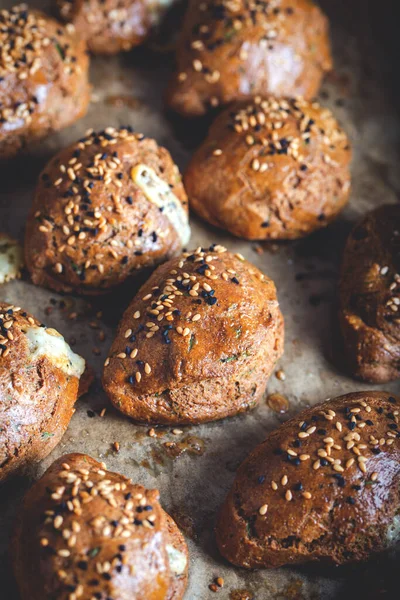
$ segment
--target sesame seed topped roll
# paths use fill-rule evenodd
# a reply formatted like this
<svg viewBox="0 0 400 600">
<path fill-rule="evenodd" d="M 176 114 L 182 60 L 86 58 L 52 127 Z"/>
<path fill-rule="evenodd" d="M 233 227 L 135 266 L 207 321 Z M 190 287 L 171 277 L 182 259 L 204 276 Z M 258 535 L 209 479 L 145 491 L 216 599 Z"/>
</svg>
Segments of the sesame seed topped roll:
<svg viewBox="0 0 400 600">
<path fill-rule="evenodd" d="M 154 26 L 158 24 L 165 12 L 176 0 L 54 0 L 61 18 L 74 26 L 76 32 L 87 40 L 90 51 L 96 54 L 115 54 L 121 51 L 126 51 L 144 42 L 149 36 Z"/>
<path fill-rule="evenodd" d="M 346 366 L 349 372 L 357 378 L 376 383 L 386 382 L 400 378 L 400 322 L 399 318 L 400 302 L 400 206 L 396 204 L 382 206 L 370 212 L 355 226 L 346 243 L 342 264 L 339 291 L 340 304 L 339 317 L 345 350 Z"/>
<path fill-rule="evenodd" d="M 178 43 L 176 55 L 176 71 L 170 83 L 167 100 L 170 107 L 184 116 L 193 117 L 205 114 L 210 109 L 258 94 L 294 97 L 300 95 L 310 99 L 318 92 L 323 75 L 332 68 L 327 20 L 320 9 L 311 0 L 207 0 L 203 1 L 191 0 Z"/>
<path fill-rule="evenodd" d="M 62 336 L 52 328 L 48 328 L 20 307 L 0 302 L 0 482 L 20 469 L 47 456 L 59 442 L 65 431 L 74 412 L 74 407 L 85 370 L 85 360 L 73 352 Z"/>
<path fill-rule="evenodd" d="M 279 307 L 274 283 L 240 255 L 228 252 L 222 246 L 214 245 L 207 249 L 198 248 L 166 263 L 157 269 L 130 304 L 123 317 L 104 367 L 103 385 L 112 402 L 119 410 L 139 422 L 158 423 L 197 423 L 215 420 L 248 410 L 256 405 L 264 393 L 268 378 L 283 349 L 283 319 Z"/>
<path fill-rule="evenodd" d="M 181 250 L 190 237 L 186 196 L 178 169 L 167 150 L 142 134 L 134 134 L 129 127 L 117 129 L 110 127 L 98 133 L 90 131 L 85 137 L 56 155 L 48 164 L 40 176 L 26 230 L 25 246 L 26 262 L 34 283 L 59 291 L 87 294 L 100 294 L 120 284 L 132 275 L 166 260 Z"/>
<path fill-rule="evenodd" d="M 118 473 L 107 471 L 105 465 L 84 454 L 69 454 L 58 459 L 27 493 L 17 520 L 11 548 L 14 569 L 22 600 L 42 600 L 47 597 L 62 600 L 182 600 L 187 581 L 188 555 L 186 544 L 174 521 L 160 507 L 158 490 L 148 490 Z"/>
<path fill-rule="evenodd" d="M 32 141 L 42 138 L 53 131 L 68 126 L 86 113 L 90 97 L 90 88 L 88 82 L 88 69 L 89 65 L 85 42 L 79 39 L 56 21 L 37 11 L 29 10 L 26 5 L 18 5 L 9 10 L 3 9 L 0 13 L 0 159 L 9 158 L 16 154 Z"/>
<path fill-rule="evenodd" d="M 317 560 L 335 564 L 366 560 L 376 553 L 394 547 L 400 539 L 400 446 L 399 417 L 400 399 L 385 392 L 366 391 L 351 393 L 319 404 L 299 414 L 268 435 L 267 439 L 254 450 L 238 469 L 233 486 L 220 510 L 216 529 L 218 545 L 222 554 L 233 564 L 249 568 L 274 567 Z"/>
<path fill-rule="evenodd" d="M 203 219 L 240 237 L 252 240 L 299 238 L 325 226 L 337 216 L 348 200 L 350 189 L 350 169 L 351 152 L 348 139 L 329 110 L 300 98 L 282 99 L 255 97 L 253 101 L 237 103 L 216 118 L 205 141 L 194 154 L 183 178 L 191 206 Z"/>
</svg>

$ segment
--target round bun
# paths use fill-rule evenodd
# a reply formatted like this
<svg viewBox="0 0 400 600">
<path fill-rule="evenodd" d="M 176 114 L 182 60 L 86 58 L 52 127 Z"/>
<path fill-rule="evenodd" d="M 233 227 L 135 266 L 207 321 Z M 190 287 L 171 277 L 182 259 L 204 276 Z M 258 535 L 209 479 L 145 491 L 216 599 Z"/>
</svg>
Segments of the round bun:
<svg viewBox="0 0 400 600">
<path fill-rule="evenodd" d="M 292 100 L 256 97 L 254 101 L 238 103 L 219 116 L 211 127 L 207 138 L 194 155 L 185 174 L 184 181 L 191 206 L 203 219 L 240 237 L 253 240 L 274 239 L 292 239 L 304 236 L 332 221 L 343 208 L 349 197 L 351 153 L 348 140 L 329 110 L 299 98 Z"/>
<path fill-rule="evenodd" d="M 81 377 L 85 369 L 85 360 L 74 353 L 64 339 L 56 330 L 46 327 L 19 307 L 0 302 L 0 482 L 12 473 L 32 462 L 41 460 L 50 453 L 59 442 L 65 431 L 73 414 Z"/>
<path fill-rule="evenodd" d="M 186 586 L 188 557 L 187 547 L 175 523 L 160 507 L 158 490 L 148 490 L 119 474 L 106 471 L 105 465 L 84 454 L 68 454 L 55 461 L 40 480 L 34 484 L 26 496 L 18 518 L 12 542 L 13 565 L 22 600 L 42 600 L 47 597 L 62 600 L 78 600 L 82 598 L 126 600 L 181 600 Z"/>
<path fill-rule="evenodd" d="M 124 314 L 104 367 L 103 386 L 116 408 L 137 421 L 151 423 L 198 423 L 219 419 L 245 411 L 255 406 L 264 393 L 267 381 L 276 362 L 283 352 L 283 319 L 279 307 L 274 283 L 240 255 L 233 255 L 220 246 L 214 245 L 207 249 L 199 248 L 192 253 L 188 252 L 159 267 L 141 289 Z"/>
<path fill-rule="evenodd" d="M 127 0 L 56 0 L 56 5 L 61 18 L 65 21 L 71 23 L 79 34 L 87 40 L 90 51 L 96 54 L 102 54 L 109 55 L 128 50 L 144 42 L 149 35 L 152 29 L 159 21 L 168 6 L 176 0 Z"/>
<path fill-rule="evenodd" d="M 212 108 L 259 94 L 281 97 L 303 96 L 311 100 L 318 92 L 324 73 L 332 68 L 327 20 L 320 9 L 309 0 L 236 0 L 207 0 L 203 2 L 192 0 L 186 15 L 176 51 L 177 69 L 170 83 L 167 100 L 170 107 L 184 116 L 191 117 L 202 115 Z"/>
<path fill-rule="evenodd" d="M 233 564 L 250 568 L 273 567 L 318 560 L 336 564 L 369 559 L 373 554 L 395 546 L 400 539 L 398 509 L 400 501 L 400 442 L 398 426 L 400 400 L 384 392 L 368 391 L 348 394 L 318 405 L 301 413 L 272 433 L 249 456 L 239 468 L 232 488 L 220 511 L 217 526 L 217 541 L 221 552 Z"/>
<path fill-rule="evenodd" d="M 400 378 L 400 323 L 399 319 L 400 299 L 400 205 L 384 205 L 367 214 L 361 222 L 354 228 L 349 237 L 345 248 L 341 270 L 339 319 L 345 348 L 346 365 L 352 375 L 366 381 L 380 383 Z"/>
<path fill-rule="evenodd" d="M 134 134 L 129 127 L 118 129 L 110 128 L 98 133 L 89 132 L 85 138 L 63 150 L 50 161 L 40 176 L 26 230 L 25 245 L 26 263 L 34 283 L 59 291 L 87 294 L 100 294 L 121 283 L 133 274 L 162 262 L 179 252 L 190 236 L 187 212 L 187 200 L 179 172 L 168 151 L 141 134 Z"/>
<path fill-rule="evenodd" d="M 28 10 L 25 4 L 6 10 L 0 10 L 0 45 L 2 49 L 0 57 L 0 159 L 12 157 L 32 141 L 71 124 L 85 114 L 90 100 L 90 87 L 88 83 L 88 71 L 89 63 L 86 51 L 86 44 L 72 33 L 68 33 L 58 22 L 37 11 Z"/>
</svg>

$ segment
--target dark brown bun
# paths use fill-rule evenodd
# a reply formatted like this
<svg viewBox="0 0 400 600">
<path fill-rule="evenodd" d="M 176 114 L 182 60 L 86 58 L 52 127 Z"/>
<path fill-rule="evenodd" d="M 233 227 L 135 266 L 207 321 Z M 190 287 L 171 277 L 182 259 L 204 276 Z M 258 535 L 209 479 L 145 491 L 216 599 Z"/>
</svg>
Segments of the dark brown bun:
<svg viewBox="0 0 400 600">
<path fill-rule="evenodd" d="M 0 483 L 8 476 L 28 464 L 42 459 L 48 455 L 60 441 L 74 412 L 74 405 L 78 397 L 80 381 L 85 369 L 85 360 L 75 354 L 57 331 L 46 327 L 19 307 L 0 302 Z"/>
<path fill-rule="evenodd" d="M 292 239 L 304 236 L 326 225 L 335 218 L 347 202 L 350 189 L 350 169 L 351 152 L 348 140 L 330 111 L 300 98 L 290 100 L 256 97 L 253 101 L 237 103 L 216 118 L 205 141 L 194 154 L 185 174 L 184 180 L 191 207 L 205 220 L 240 237 L 253 240 L 270 239 Z"/>
<path fill-rule="evenodd" d="M 41 600 L 51 598 L 70 600 L 106 598 L 116 600 L 181 600 L 186 586 L 188 557 L 186 544 L 175 523 L 160 507 L 158 490 L 148 490 L 119 474 L 106 471 L 105 465 L 84 454 L 68 454 L 55 461 L 40 480 L 27 493 L 17 521 L 11 548 L 14 570 L 22 600 Z"/>
<path fill-rule="evenodd" d="M 99 133 L 90 132 L 81 140 L 57 154 L 48 164 L 40 176 L 26 230 L 25 245 L 26 263 L 34 283 L 59 291 L 87 294 L 100 294 L 121 283 L 130 276 L 166 260 L 180 251 L 190 236 L 187 212 L 187 200 L 178 169 L 167 150 L 142 134 L 134 134 L 129 127 L 116 129 L 110 127 Z"/>
<path fill-rule="evenodd" d="M 312 99 L 318 92 L 324 73 L 332 68 L 327 20 L 319 8 L 309 0 L 236 0 L 210 0 L 204 1 L 192 0 L 186 15 L 176 51 L 176 71 L 170 83 L 167 95 L 167 102 L 172 109 L 187 117 L 201 116 L 212 108 L 258 94 L 285 97 L 303 96 Z"/>
<path fill-rule="evenodd" d="M 173 4 L 177 0 L 151 0 L 54 0 L 61 19 L 73 25 L 77 33 L 87 40 L 89 50 L 95 54 L 109 55 L 128 50 L 144 42 L 148 37 L 154 26 L 158 24 L 169 4 Z"/>
<path fill-rule="evenodd" d="M 0 13 L 0 44 L 2 51 L 0 57 L 0 159 L 9 158 L 15 155 L 32 141 L 39 139 L 54 131 L 68 126 L 85 114 L 90 100 L 90 87 L 88 83 L 88 71 L 89 63 L 86 51 L 86 44 L 64 28 L 61 24 L 37 11 L 27 9 L 26 5 L 18 5 L 9 10 L 3 9 Z"/>
<path fill-rule="evenodd" d="M 280 311 L 274 283 L 240 255 L 234 255 L 221 246 L 214 245 L 207 249 L 199 248 L 192 253 L 188 252 L 159 267 L 141 289 L 124 314 L 104 368 L 103 386 L 116 408 L 137 421 L 152 423 L 197 423 L 215 420 L 248 410 L 256 405 L 264 393 L 268 378 L 283 349 L 283 318 Z"/>
<path fill-rule="evenodd" d="M 367 214 L 364 218 L 352 231 L 347 241 L 342 262 L 340 285 L 340 303 L 339 318 L 345 349 L 346 363 L 352 375 L 366 381 L 380 383 L 396 379 L 400 377 L 400 223 L 400 205 L 384 205 Z"/>
<path fill-rule="evenodd" d="M 220 511 L 216 530 L 218 545 L 222 554 L 232 563 L 249 568 L 274 567 L 317 560 L 337 564 L 365 560 L 375 553 L 393 547 L 400 538 L 399 518 L 400 494 L 400 480 L 399 399 L 387 393 L 374 391 L 351 393 L 312 407 L 284 424 L 259 445 L 240 466 L 233 485 Z"/>
</svg>

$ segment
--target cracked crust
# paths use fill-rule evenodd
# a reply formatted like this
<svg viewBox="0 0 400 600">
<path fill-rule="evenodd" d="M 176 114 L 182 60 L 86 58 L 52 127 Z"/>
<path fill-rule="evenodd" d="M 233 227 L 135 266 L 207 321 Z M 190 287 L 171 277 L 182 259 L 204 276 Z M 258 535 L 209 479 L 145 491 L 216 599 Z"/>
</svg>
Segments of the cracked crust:
<svg viewBox="0 0 400 600">
<path fill-rule="evenodd" d="M 53 157 L 40 176 L 26 229 L 25 242 L 26 263 L 34 283 L 61 292 L 95 295 L 101 294 L 122 283 L 129 277 L 168 259 L 181 250 L 182 242 L 167 213 L 149 199 L 132 178 L 132 167 L 142 164 L 151 169 L 166 183 L 183 208 L 183 215 L 187 215 L 187 200 L 178 169 L 167 150 L 142 134 L 134 134 L 129 127 L 109 128 L 101 132 L 93 132 Z"/>
<path fill-rule="evenodd" d="M 187 117 L 197 117 L 218 106 L 260 94 L 292 97 L 301 96 L 311 99 L 317 94 L 324 74 L 332 68 L 327 20 L 319 7 L 309 0 L 240 0 L 233 2 L 229 0 L 210 0 L 203 2 L 192 0 L 187 11 L 176 51 L 176 71 L 171 80 L 167 94 L 167 102 L 172 109 Z"/>
<path fill-rule="evenodd" d="M 40 480 L 35 483 L 26 495 L 17 521 L 11 546 L 13 565 L 22 600 L 41 600 L 45 597 L 61 600 L 71 600 L 72 596 L 83 600 L 100 597 L 122 600 L 181 600 L 186 586 L 187 572 L 177 580 L 170 571 L 166 546 L 170 542 L 187 556 L 186 544 L 175 523 L 160 506 L 158 492 L 133 483 L 123 475 L 105 470 L 105 465 L 84 454 L 68 454 L 55 461 Z"/>
<path fill-rule="evenodd" d="M 193 253 L 187 253 L 159 267 L 141 289 L 123 316 L 103 371 L 103 385 L 115 407 L 138 422 L 176 424 L 205 422 L 227 417 L 254 407 L 263 395 L 269 377 L 283 350 L 283 318 L 279 308 L 274 283 L 239 255 L 233 255 L 220 246 L 213 245 L 208 249 L 199 248 Z"/>
<path fill-rule="evenodd" d="M 24 332 L 33 326 L 40 327 L 40 322 L 17 307 L 0 302 L 0 482 L 27 464 L 41 460 L 49 454 L 60 441 L 74 412 L 74 405 L 78 397 L 79 377 L 66 373 L 51 362 L 47 356 L 32 357 L 28 344 L 27 337 Z"/>
<path fill-rule="evenodd" d="M 253 101 L 237 103 L 216 118 L 205 141 L 194 154 L 185 173 L 184 181 L 191 207 L 203 219 L 242 238 L 253 240 L 299 238 L 329 224 L 344 207 L 349 197 L 351 152 L 348 139 L 329 110 L 299 98 L 294 100 L 263 99 L 259 97 Z"/>
<path fill-rule="evenodd" d="M 379 383 L 390 381 L 400 377 L 400 329 L 398 311 L 400 280 L 400 207 L 396 205 L 385 205 L 371 212 L 355 227 L 349 237 L 345 248 L 341 270 L 339 319 L 346 353 L 346 363 L 352 375 L 363 380 Z"/>
<path fill-rule="evenodd" d="M 95 54 L 111 55 L 123 51 L 127 51 L 145 41 L 148 37 L 154 26 L 158 23 L 168 6 L 177 0 L 164 1 L 158 0 L 54 0 L 60 16 L 64 21 L 72 24 L 79 35 L 87 40 L 90 51 Z"/>
<path fill-rule="evenodd" d="M 218 545 L 222 554 L 233 564 L 249 568 L 274 567 L 317 560 L 337 564 L 368 559 L 373 554 L 394 546 L 400 538 L 400 443 L 398 425 L 400 400 L 384 392 L 373 391 L 348 394 L 318 405 L 301 413 L 270 434 L 249 456 L 239 468 L 232 488 L 219 512 L 216 531 Z"/>
<path fill-rule="evenodd" d="M 71 124 L 85 114 L 90 100 L 90 87 L 88 81 L 89 62 L 85 42 L 69 32 L 56 21 L 37 11 L 26 10 L 26 6 L 22 5 L 0 12 L 0 44 L 4 49 L 0 62 L 0 159 L 13 157 L 30 143 Z M 10 46 L 14 50 L 8 53 Z"/>
</svg>

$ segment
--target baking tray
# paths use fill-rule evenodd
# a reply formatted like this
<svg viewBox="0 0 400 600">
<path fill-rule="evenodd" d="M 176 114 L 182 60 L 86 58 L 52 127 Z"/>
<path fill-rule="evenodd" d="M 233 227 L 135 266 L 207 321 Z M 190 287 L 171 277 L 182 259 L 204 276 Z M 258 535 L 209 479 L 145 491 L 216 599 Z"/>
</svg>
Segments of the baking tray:
<svg viewBox="0 0 400 600">
<path fill-rule="evenodd" d="M 353 186 L 350 204 L 334 224 L 304 240 L 288 244 L 258 244 L 237 240 L 192 218 L 192 247 L 217 241 L 244 255 L 275 280 L 286 326 L 285 352 L 275 371 L 282 370 L 286 378 L 271 377 L 267 393 L 279 393 L 287 399 L 287 413 L 272 411 L 264 400 L 253 413 L 207 425 L 184 427 L 181 435 L 174 435 L 171 428 L 157 429 L 155 438 L 148 435 L 149 427 L 135 425 L 112 409 L 100 385 L 100 373 L 119 318 L 137 288 L 133 281 L 124 292 L 90 302 L 71 296 L 61 296 L 31 285 L 26 277 L 0 287 L 0 298 L 24 307 L 47 324 L 58 329 L 92 365 L 97 376 L 90 393 L 77 403 L 77 410 L 61 443 L 45 461 L 0 487 L 0 600 L 16 600 L 6 549 L 16 508 L 24 492 L 60 454 L 74 451 L 88 453 L 145 486 L 160 488 L 163 506 L 173 515 L 187 537 L 190 553 L 190 578 L 185 600 L 276 600 L 365 599 L 398 598 L 396 570 L 400 563 L 395 555 L 374 560 L 370 564 L 334 569 L 315 567 L 252 572 L 234 568 L 222 560 L 215 547 L 213 529 L 216 512 L 234 478 L 235 469 L 253 447 L 282 422 L 305 407 L 329 397 L 374 386 L 361 384 L 345 376 L 337 365 L 335 307 L 338 266 L 343 243 L 352 223 L 368 210 L 385 202 L 396 202 L 400 186 L 400 120 L 397 111 L 398 94 L 395 69 L 398 40 L 390 1 L 374 3 L 363 0 L 325 0 L 322 4 L 331 21 L 336 68 L 324 84 L 319 99 L 333 110 L 347 131 L 354 145 Z M 167 147 L 182 169 L 206 128 L 206 123 L 188 124 L 164 112 L 163 93 L 172 65 L 172 55 L 160 51 L 160 42 L 113 58 L 94 58 L 92 65 L 93 99 L 87 117 L 61 133 L 52 136 L 24 156 L 0 168 L 0 230 L 21 239 L 37 175 L 52 154 L 79 137 L 88 129 L 128 124 Z M 224 587 L 215 593 L 208 588 L 216 576 L 224 578 Z M 396 382 L 384 389 L 398 391 Z M 37 7 L 46 8 L 44 3 L 35 2 Z M 119 453 L 112 447 L 119 441 Z M 2 0 L 1 7 L 13 4 Z M 106 414 L 100 418 L 99 414 L 106 407 Z"/>
</svg>

